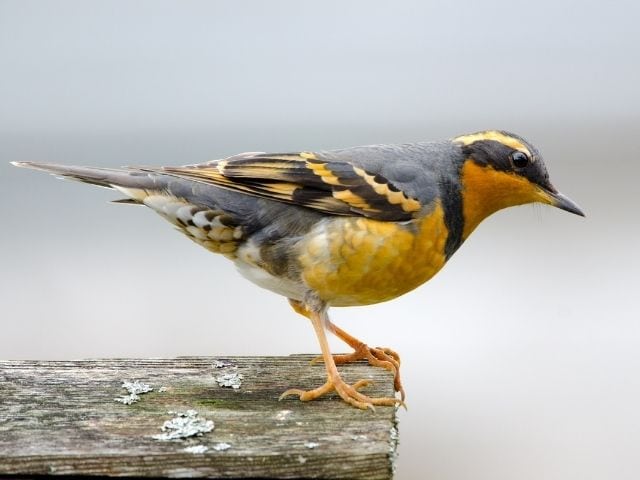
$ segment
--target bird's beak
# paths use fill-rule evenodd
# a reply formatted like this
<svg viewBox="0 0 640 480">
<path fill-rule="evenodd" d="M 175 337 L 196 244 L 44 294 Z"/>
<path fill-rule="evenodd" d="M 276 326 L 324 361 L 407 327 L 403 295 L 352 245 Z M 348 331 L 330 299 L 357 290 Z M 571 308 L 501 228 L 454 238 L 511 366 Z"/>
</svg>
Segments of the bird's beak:
<svg viewBox="0 0 640 480">
<path fill-rule="evenodd" d="M 547 203 L 551 205 L 571 213 L 584 217 L 585 215 L 584 213 L 576 203 L 566 196 L 556 190 L 552 186 L 552 189 L 545 189 L 545 193 L 547 197 Z"/>
</svg>

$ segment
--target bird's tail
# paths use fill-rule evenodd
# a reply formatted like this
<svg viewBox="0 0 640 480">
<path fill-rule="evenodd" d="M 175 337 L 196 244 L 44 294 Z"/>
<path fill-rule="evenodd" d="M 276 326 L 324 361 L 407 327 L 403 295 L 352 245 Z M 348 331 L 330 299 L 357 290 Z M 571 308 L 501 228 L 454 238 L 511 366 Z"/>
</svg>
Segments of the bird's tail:
<svg viewBox="0 0 640 480">
<path fill-rule="evenodd" d="M 57 176 L 99 186 L 118 190 L 126 195 L 135 202 L 142 201 L 147 195 L 148 190 L 157 190 L 162 188 L 160 176 L 136 169 L 120 169 L 74 166 L 29 162 L 10 162 L 15 166 L 34 169 L 44 171 Z"/>
</svg>

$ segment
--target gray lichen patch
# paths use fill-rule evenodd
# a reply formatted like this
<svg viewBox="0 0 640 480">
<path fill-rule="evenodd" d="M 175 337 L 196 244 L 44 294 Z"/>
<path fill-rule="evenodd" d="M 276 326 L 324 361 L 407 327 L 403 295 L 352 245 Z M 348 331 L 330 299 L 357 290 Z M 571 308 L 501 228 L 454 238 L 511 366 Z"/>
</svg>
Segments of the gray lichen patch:
<svg viewBox="0 0 640 480">
<path fill-rule="evenodd" d="M 292 413 L 292 410 L 281 410 L 275 415 L 275 419 L 279 422 L 285 422 L 289 417 Z M 279 423 L 278 425 L 283 425 L 283 423 Z"/>
<path fill-rule="evenodd" d="M 220 387 L 224 387 L 236 389 L 240 388 L 242 384 L 243 375 L 234 371 L 233 373 L 227 373 L 217 376 L 216 380 Z"/>
<path fill-rule="evenodd" d="M 231 445 L 225 442 L 219 442 L 213 446 L 213 449 L 217 451 L 225 451 L 232 447 L 231 446 Z"/>
<path fill-rule="evenodd" d="M 233 364 L 227 361 L 223 360 L 219 360 L 215 359 L 212 365 L 212 367 L 218 369 L 227 367 L 231 367 L 234 365 Z"/>
<path fill-rule="evenodd" d="M 140 400 L 140 396 L 139 395 L 153 391 L 153 388 L 149 385 L 141 382 L 137 380 L 132 381 L 123 381 L 122 388 L 126 389 L 129 393 L 128 395 L 124 395 L 113 400 L 122 403 L 126 405 L 130 405 Z"/>
<path fill-rule="evenodd" d="M 186 452 L 194 454 L 203 454 L 209 450 L 209 447 L 208 447 L 204 445 L 195 445 L 193 446 L 187 447 L 182 450 Z"/>
<path fill-rule="evenodd" d="M 161 429 L 164 433 L 151 437 L 160 441 L 167 441 L 188 438 L 194 436 L 200 436 L 206 433 L 211 432 L 214 428 L 214 421 L 198 418 L 198 412 L 194 410 L 189 410 L 185 412 L 167 412 L 176 416 L 170 420 L 165 421 Z"/>
<path fill-rule="evenodd" d="M 389 442 L 388 457 L 391 464 L 391 469 L 392 473 L 395 472 L 396 465 L 395 462 L 397 458 L 398 454 L 397 449 L 399 441 L 399 434 L 397 426 L 397 421 L 395 421 L 393 426 L 389 429 Z"/>
<path fill-rule="evenodd" d="M 397 447 L 399 436 L 398 431 L 396 426 L 392 426 L 390 429 L 389 434 L 389 449 L 390 453 L 394 453 L 394 455 L 397 448 Z"/>
</svg>

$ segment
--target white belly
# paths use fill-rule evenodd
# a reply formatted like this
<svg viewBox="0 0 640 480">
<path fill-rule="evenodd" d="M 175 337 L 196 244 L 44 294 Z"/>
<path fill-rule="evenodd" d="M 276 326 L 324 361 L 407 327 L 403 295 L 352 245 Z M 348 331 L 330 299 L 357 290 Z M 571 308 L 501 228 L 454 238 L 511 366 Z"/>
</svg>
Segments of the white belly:
<svg viewBox="0 0 640 480">
<path fill-rule="evenodd" d="M 235 264 L 240 274 L 253 283 L 261 287 L 291 299 L 299 300 L 303 300 L 306 289 L 302 283 L 276 277 L 261 268 L 257 266 L 246 263 L 238 259 Z"/>
<path fill-rule="evenodd" d="M 262 262 L 259 248 L 250 240 L 239 248 L 234 262 L 240 274 L 253 283 L 261 287 L 288 298 L 302 301 L 307 290 L 308 290 L 302 282 L 284 278 L 278 278 L 259 266 Z"/>
</svg>

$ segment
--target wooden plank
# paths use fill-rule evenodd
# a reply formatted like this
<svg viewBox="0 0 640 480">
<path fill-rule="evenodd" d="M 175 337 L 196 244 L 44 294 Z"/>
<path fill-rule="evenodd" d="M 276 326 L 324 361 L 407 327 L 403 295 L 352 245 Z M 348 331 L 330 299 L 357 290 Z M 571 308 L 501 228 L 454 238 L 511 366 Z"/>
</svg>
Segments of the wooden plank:
<svg viewBox="0 0 640 480">
<path fill-rule="evenodd" d="M 68 361 L 0 361 L 0 475 L 80 475 L 150 477 L 376 479 L 391 479 L 397 440 L 395 408 L 380 407 L 374 412 L 354 409 L 333 395 L 306 404 L 294 398 L 278 401 L 278 396 L 289 387 L 312 388 L 325 382 L 323 365 L 309 365 L 310 356 L 286 357 L 233 357 L 229 358 L 187 357 L 172 359 L 119 359 Z M 188 410 L 197 411 L 197 419 L 214 421 L 213 430 L 200 436 L 164 441 L 155 439 L 165 422 Z M 357 363 L 340 368 L 349 383 L 361 378 L 372 379 L 376 384 L 366 390 L 368 394 L 389 397 L 393 392 L 391 375 L 383 369 Z M 140 394 L 137 402 L 127 405 L 114 400 L 127 394 L 121 383 L 135 380 L 151 385 L 154 391 Z M 242 374 L 241 386 L 236 389 L 219 385 L 225 375 Z"/>
</svg>

